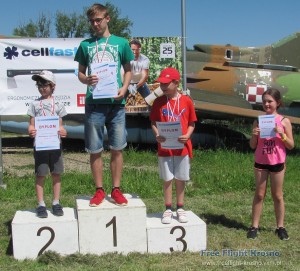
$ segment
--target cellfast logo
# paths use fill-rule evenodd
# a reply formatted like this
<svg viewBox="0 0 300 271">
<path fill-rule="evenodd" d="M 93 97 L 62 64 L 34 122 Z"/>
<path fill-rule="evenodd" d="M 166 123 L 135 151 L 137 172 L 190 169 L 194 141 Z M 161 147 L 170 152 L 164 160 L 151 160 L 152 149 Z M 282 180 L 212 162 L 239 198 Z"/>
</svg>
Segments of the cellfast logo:
<svg viewBox="0 0 300 271">
<path fill-rule="evenodd" d="M 14 46 L 10 47 L 9 46 L 5 48 L 4 57 L 7 59 L 12 60 L 16 58 L 21 56 L 26 57 L 39 57 L 50 56 L 54 57 L 56 56 L 60 57 L 65 56 L 74 56 L 76 53 L 78 48 L 76 47 L 63 49 L 51 47 L 50 48 L 46 47 L 45 47 L 38 49 L 24 49 L 20 52 L 18 52 L 18 48 Z"/>
</svg>

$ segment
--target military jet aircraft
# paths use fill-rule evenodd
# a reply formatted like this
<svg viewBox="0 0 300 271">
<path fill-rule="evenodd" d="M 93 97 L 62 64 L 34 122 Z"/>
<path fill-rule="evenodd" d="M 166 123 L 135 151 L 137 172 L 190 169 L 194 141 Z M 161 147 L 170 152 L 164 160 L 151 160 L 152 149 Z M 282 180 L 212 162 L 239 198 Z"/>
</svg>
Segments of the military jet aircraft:
<svg viewBox="0 0 300 271">
<path fill-rule="evenodd" d="M 300 124 L 300 73 L 298 69 L 300 65 L 300 57 L 297 53 L 300 48 L 300 33 L 296 33 L 268 46 L 256 47 L 241 47 L 230 45 L 212 45 L 198 44 L 194 45 L 194 50 L 186 51 L 187 81 L 187 86 L 189 94 L 194 101 L 199 120 L 208 119 L 227 119 L 239 117 L 254 119 L 262 113 L 262 94 L 269 86 L 278 88 L 282 94 L 285 107 L 281 109 L 281 113 L 288 116 L 294 124 Z M 154 143 L 155 139 L 152 133 L 148 117 L 149 113 L 143 104 L 143 110 L 127 110 L 127 125 L 128 141 L 138 143 Z M 16 116 L 2 116 L 2 130 L 20 133 L 27 133 L 28 117 L 19 115 L 16 123 Z M 83 114 L 69 114 L 65 122 L 69 137 L 74 138 L 83 138 Z M 195 140 L 198 144 L 201 140 L 198 134 Z"/>
<path fill-rule="evenodd" d="M 201 112 L 207 118 L 227 118 L 236 116 L 240 116 L 253 118 L 263 113 L 257 110 L 262 110 L 262 93 L 269 87 L 274 87 L 280 90 L 285 107 L 282 108 L 280 112 L 285 115 L 288 115 L 293 123 L 300 124 L 300 73 L 298 69 L 300 66 L 300 55 L 297 53 L 300 48 L 300 33 L 296 33 L 268 46 L 256 47 L 240 47 L 229 45 L 212 45 L 198 44 L 194 45 L 194 50 L 187 51 L 187 87 L 189 88 L 191 97 L 195 100 L 196 109 Z"/>
</svg>

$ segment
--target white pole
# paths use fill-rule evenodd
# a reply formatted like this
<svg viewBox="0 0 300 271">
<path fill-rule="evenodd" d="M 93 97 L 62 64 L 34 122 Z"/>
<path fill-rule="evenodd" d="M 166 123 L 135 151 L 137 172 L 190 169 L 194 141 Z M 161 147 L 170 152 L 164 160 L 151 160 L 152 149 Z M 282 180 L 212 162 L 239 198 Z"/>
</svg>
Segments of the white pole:
<svg viewBox="0 0 300 271">
<path fill-rule="evenodd" d="M 181 0 L 181 19 L 182 33 L 181 37 L 182 41 L 182 77 L 183 93 L 185 94 L 189 94 L 187 93 L 186 82 L 186 25 L 185 6 L 185 0 Z"/>
<path fill-rule="evenodd" d="M 3 159 L 2 152 L 2 137 L 1 122 L 1 115 L 0 118 L 0 187 L 4 189 L 6 189 L 6 185 L 3 182 L 3 161 L 2 157 Z"/>
</svg>

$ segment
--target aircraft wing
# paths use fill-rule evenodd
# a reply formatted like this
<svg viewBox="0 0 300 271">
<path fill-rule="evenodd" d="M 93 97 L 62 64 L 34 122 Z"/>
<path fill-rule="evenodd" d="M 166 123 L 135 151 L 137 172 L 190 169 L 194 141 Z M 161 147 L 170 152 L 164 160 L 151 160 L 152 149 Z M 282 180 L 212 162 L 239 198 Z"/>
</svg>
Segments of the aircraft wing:
<svg viewBox="0 0 300 271">
<path fill-rule="evenodd" d="M 223 117 L 222 118 L 244 117 L 254 119 L 261 115 L 265 114 L 265 112 L 264 111 L 249 109 L 234 106 L 219 104 L 212 103 L 195 100 L 194 99 L 194 104 L 195 110 L 199 112 L 199 116 L 201 117 L 201 113 L 204 115 L 209 115 L 214 116 L 218 115 Z M 287 116 L 293 124 L 300 124 L 300 118 L 291 116 Z"/>
</svg>

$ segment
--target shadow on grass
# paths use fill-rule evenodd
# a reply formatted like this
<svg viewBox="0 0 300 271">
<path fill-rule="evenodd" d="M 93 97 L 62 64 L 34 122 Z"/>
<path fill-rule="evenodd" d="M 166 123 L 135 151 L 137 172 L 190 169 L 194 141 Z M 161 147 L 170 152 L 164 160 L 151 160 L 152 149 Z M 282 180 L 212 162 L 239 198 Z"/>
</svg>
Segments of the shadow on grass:
<svg viewBox="0 0 300 271">
<path fill-rule="evenodd" d="M 205 213 L 200 215 L 202 216 L 206 221 L 207 224 L 220 224 L 228 228 L 242 229 L 243 230 L 247 231 L 249 227 L 244 225 L 244 224 L 228 218 L 224 215 L 217 215 L 209 213 Z M 200 216 L 199 214 L 199 218 Z"/>
<path fill-rule="evenodd" d="M 6 250 L 6 255 L 11 256 L 13 255 L 13 248 L 12 233 L 12 220 L 10 220 L 4 223 L 8 230 L 8 234 L 10 237 L 9 244 Z"/>
<path fill-rule="evenodd" d="M 25 152 L 31 152 L 33 148 L 33 139 L 28 136 L 28 137 L 21 136 L 19 137 L 10 137 L 2 138 L 2 141 L 3 153 L 19 153 L 20 151 Z M 84 141 L 85 140 L 79 139 L 63 138 L 62 141 L 63 150 L 65 151 L 78 152 L 85 152 Z"/>
</svg>

